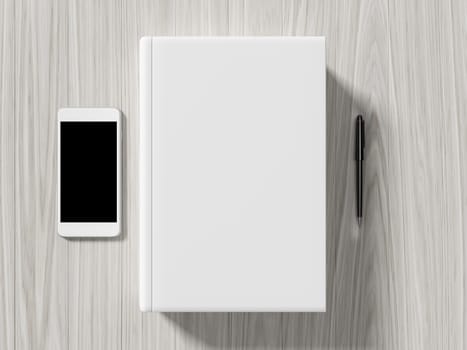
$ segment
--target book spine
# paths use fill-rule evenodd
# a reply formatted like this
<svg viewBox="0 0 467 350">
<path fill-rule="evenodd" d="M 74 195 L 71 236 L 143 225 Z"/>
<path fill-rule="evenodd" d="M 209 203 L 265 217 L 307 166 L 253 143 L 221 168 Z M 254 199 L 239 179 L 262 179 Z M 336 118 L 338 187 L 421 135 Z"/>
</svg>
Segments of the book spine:
<svg viewBox="0 0 467 350">
<path fill-rule="evenodd" d="M 152 114 L 152 37 L 143 37 L 140 41 L 140 55 L 139 80 L 140 86 L 139 90 L 140 98 L 140 158 L 139 163 L 140 177 L 139 181 L 140 215 L 140 272 L 139 279 L 140 283 L 139 290 L 140 307 L 141 311 L 152 311 L 152 199 Z"/>
</svg>

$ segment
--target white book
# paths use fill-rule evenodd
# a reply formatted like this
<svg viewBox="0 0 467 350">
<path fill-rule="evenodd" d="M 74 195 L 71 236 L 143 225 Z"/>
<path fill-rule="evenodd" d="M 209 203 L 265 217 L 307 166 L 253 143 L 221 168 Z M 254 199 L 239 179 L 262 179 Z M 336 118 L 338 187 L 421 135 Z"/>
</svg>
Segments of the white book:
<svg viewBox="0 0 467 350">
<path fill-rule="evenodd" d="M 179 312 L 229 311 L 280 312 L 325 311 L 326 279 L 326 219 L 325 210 L 326 198 L 325 39 L 320 37 L 143 37 L 140 44 L 140 304 L 142 311 Z"/>
</svg>

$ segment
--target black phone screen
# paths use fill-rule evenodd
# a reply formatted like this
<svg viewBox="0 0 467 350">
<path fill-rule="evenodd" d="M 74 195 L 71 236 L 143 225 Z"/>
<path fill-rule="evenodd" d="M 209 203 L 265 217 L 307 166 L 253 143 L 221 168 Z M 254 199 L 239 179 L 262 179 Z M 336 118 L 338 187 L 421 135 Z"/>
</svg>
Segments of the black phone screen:
<svg viewBox="0 0 467 350">
<path fill-rule="evenodd" d="M 61 121 L 60 127 L 60 222 L 117 222 L 117 122 L 111 121 Z"/>
</svg>

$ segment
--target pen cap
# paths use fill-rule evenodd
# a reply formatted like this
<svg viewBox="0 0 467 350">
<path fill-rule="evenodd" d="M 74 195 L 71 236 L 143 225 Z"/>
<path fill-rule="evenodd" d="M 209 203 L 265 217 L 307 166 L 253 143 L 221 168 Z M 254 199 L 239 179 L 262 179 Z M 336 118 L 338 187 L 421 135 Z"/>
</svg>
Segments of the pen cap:
<svg viewBox="0 0 467 350">
<path fill-rule="evenodd" d="M 355 160 L 359 161 L 364 160 L 365 137 L 365 128 L 364 121 L 361 115 L 358 115 L 357 118 L 356 122 L 355 151 Z"/>
</svg>

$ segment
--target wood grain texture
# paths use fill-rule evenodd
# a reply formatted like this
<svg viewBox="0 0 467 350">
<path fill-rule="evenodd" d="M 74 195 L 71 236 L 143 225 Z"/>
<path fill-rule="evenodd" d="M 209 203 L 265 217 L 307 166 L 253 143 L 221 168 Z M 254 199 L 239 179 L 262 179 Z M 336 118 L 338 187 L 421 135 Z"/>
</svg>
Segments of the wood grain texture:
<svg viewBox="0 0 467 350">
<path fill-rule="evenodd" d="M 454 66 L 454 72 L 456 99 L 456 114 L 453 118 L 453 122 L 457 122 L 457 134 L 459 157 L 460 183 L 460 214 L 461 232 L 460 232 L 462 243 L 463 263 L 460 267 L 461 273 L 458 275 L 461 280 L 461 298 L 463 298 L 462 318 L 462 323 L 463 327 L 460 329 L 461 335 L 461 345 L 465 347 L 467 343 L 467 302 L 467 280 L 466 276 L 467 266 L 467 260 L 465 256 L 467 249 L 467 240 L 465 239 L 467 232 L 467 149 L 466 145 L 467 141 L 467 121 L 465 117 L 467 114 L 467 100 L 465 97 L 465 91 L 467 83 L 467 24 L 465 21 L 465 15 L 467 12 L 467 3 L 461 1 L 459 2 L 451 2 L 452 26 L 451 25 Z"/>
<path fill-rule="evenodd" d="M 465 147 L 467 141 L 459 139 L 459 117 L 456 104 L 454 48 L 452 25 L 452 11 L 450 2 L 424 1 L 405 2 L 395 1 L 390 4 L 390 21 L 395 24 L 390 27 L 391 47 L 391 87 L 390 103 L 394 143 L 398 144 L 394 160 L 398 173 L 391 179 L 394 186 L 390 194 L 400 207 L 396 217 L 390 222 L 398 226 L 396 232 L 401 234 L 401 247 L 404 253 L 401 257 L 402 273 L 396 277 L 398 282 L 403 281 L 398 291 L 405 302 L 401 304 L 402 324 L 405 333 L 403 346 L 410 348 L 464 348 L 462 307 L 464 303 L 463 280 L 465 281 L 461 200 L 462 191 L 460 167 L 466 160 L 460 158 L 461 149 Z M 402 32 L 398 28 L 410 26 L 409 31 Z M 465 82 L 458 93 L 466 93 Z"/>
<path fill-rule="evenodd" d="M 15 271 L 15 346 L 19 349 L 45 348 L 50 349 L 62 349 L 68 346 L 68 338 L 62 335 L 67 334 L 68 320 L 67 261 L 67 242 L 59 238 L 56 233 L 56 113 L 60 103 L 66 103 L 66 88 L 67 84 L 66 67 L 60 59 L 65 53 L 65 38 L 61 30 L 62 19 L 57 15 L 61 10 L 61 2 L 41 4 L 34 1 L 15 1 L 14 19 L 15 23 L 15 94 L 14 98 L 15 138 Z"/>
<path fill-rule="evenodd" d="M 0 135 L 0 349 L 14 349 L 15 337 L 15 198 L 14 194 L 15 176 L 15 133 L 14 94 L 15 88 L 14 69 L 15 65 L 14 54 L 15 50 L 14 29 L 14 0 L 0 2 Z"/>
<path fill-rule="evenodd" d="M 0 349 L 191 349 L 226 348 L 259 349 L 298 348 L 463 349 L 467 343 L 467 258 L 467 223 L 467 98 L 467 5 L 465 1 L 339 0 L 174 0 L 63 0 L 3 0 L 0 5 Z M 138 306 L 138 80 L 138 38 L 146 35 L 326 35 L 327 73 L 327 312 L 323 314 L 301 313 L 140 313 Z M 56 235 L 56 109 L 68 106 L 114 106 L 124 113 L 123 236 L 109 240 L 66 240 Z M 355 221 L 353 142 L 353 117 L 362 112 L 367 120 L 365 211 L 364 226 L 359 230 Z"/>
</svg>

